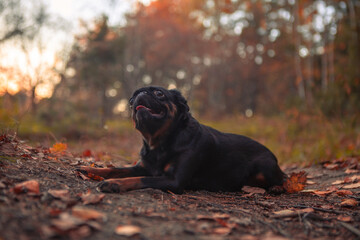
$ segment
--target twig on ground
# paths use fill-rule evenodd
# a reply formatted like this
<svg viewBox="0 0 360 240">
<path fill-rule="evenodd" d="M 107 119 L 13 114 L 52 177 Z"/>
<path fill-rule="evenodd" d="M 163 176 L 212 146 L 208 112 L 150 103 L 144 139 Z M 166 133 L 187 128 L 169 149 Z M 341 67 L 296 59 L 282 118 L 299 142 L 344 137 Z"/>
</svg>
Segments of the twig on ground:
<svg viewBox="0 0 360 240">
<path fill-rule="evenodd" d="M 290 234 L 288 233 L 284 230 L 272 224 L 260 219 L 256 219 L 255 221 L 257 221 L 263 224 L 268 226 L 269 227 L 274 231 L 277 232 L 283 236 L 289 238 L 291 238 Z"/>
<path fill-rule="evenodd" d="M 346 214 L 346 212 L 342 211 L 333 210 L 329 209 L 326 209 L 315 207 L 303 205 L 294 205 L 290 207 L 297 208 L 311 208 L 317 211 L 325 212 L 329 213 L 342 214 Z M 279 205 L 282 207 L 288 207 L 290 206 L 284 205 Z"/>
<path fill-rule="evenodd" d="M 340 226 L 341 225 L 348 230 L 351 231 L 351 232 L 359 237 L 360 237 L 360 230 L 347 223 L 343 222 L 339 222 Z"/>
</svg>

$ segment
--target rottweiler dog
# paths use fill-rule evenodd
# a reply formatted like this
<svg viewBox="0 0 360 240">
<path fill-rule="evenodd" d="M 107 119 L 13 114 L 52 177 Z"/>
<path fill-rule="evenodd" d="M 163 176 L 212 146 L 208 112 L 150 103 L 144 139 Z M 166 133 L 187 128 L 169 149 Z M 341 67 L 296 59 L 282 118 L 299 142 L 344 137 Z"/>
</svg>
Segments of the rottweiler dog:
<svg viewBox="0 0 360 240">
<path fill-rule="evenodd" d="M 115 193 L 138 189 L 149 188 L 159 189 L 176 193 L 181 193 L 185 190 L 234 191 L 240 191 L 244 185 L 260 187 L 268 190 L 274 187 L 281 187 L 286 177 L 279 167 L 276 158 L 272 152 L 261 144 L 247 137 L 218 131 L 210 127 L 201 124 L 190 115 L 188 103 L 178 90 L 167 90 L 163 88 L 150 86 L 138 89 L 129 100 L 135 127 L 143 136 L 143 145 L 140 153 L 141 159 L 135 166 L 126 168 L 95 168 L 84 166 L 77 170 L 85 174 L 89 173 L 106 178 L 99 185 L 99 189 L 103 192 L 110 192 Z"/>
</svg>

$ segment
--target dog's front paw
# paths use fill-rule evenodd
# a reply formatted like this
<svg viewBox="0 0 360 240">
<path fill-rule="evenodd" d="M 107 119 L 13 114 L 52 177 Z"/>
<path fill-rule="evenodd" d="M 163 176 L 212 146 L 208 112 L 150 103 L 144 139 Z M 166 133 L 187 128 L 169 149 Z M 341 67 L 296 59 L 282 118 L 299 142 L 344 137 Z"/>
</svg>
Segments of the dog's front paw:
<svg viewBox="0 0 360 240">
<path fill-rule="evenodd" d="M 107 193 L 118 193 L 122 192 L 121 185 L 119 183 L 108 181 L 103 181 L 99 183 L 97 188 L 102 192 Z"/>
</svg>

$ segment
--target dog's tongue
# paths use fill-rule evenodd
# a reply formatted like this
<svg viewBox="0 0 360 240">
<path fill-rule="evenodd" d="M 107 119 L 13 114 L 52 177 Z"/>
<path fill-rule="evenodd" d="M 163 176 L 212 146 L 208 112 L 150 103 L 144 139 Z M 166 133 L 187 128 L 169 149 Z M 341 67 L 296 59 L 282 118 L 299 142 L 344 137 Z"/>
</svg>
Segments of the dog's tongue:
<svg viewBox="0 0 360 240">
<path fill-rule="evenodd" d="M 154 112 L 150 109 L 142 105 L 138 105 L 136 108 L 137 111 L 140 109 L 144 108 L 145 109 L 151 113 L 152 113 Z"/>
<path fill-rule="evenodd" d="M 136 108 L 136 110 L 138 110 L 142 108 L 148 109 L 148 108 L 142 105 L 138 105 Z"/>
</svg>

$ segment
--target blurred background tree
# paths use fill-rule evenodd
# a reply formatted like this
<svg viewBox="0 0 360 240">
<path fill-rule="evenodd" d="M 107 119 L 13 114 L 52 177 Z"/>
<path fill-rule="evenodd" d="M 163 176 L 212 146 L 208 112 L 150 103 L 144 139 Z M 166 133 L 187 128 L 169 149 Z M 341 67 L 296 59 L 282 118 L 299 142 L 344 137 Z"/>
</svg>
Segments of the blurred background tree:
<svg viewBox="0 0 360 240">
<path fill-rule="evenodd" d="M 170 88 L 178 88 L 188 98 L 194 114 L 207 118 L 236 115 L 263 115 L 268 116 L 294 112 L 320 113 L 330 118 L 349 117 L 358 121 L 360 109 L 360 51 L 359 44 L 360 22 L 360 2 L 355 0 L 278 0 L 180 0 L 132 1 L 126 2 L 113 0 L 95 4 L 114 8 L 121 3 L 131 6 L 118 22 L 109 21 L 110 12 L 94 16 L 92 21 L 81 20 L 76 32 L 66 37 L 73 39 L 71 47 L 63 43 L 63 50 L 54 57 L 55 61 L 36 61 L 31 53 L 36 47 L 39 58 L 47 53 L 50 47 L 45 32 L 52 31 L 52 36 L 64 30 L 57 12 L 48 12 L 50 4 L 36 1 L 13 0 L 9 1 L 0 0 L 0 50 L 18 49 L 24 53 L 27 59 L 24 64 L 31 70 L 18 69 L 6 63 L 6 58 L 0 62 L 2 119 L 11 118 L 18 121 L 31 110 L 33 115 L 50 127 L 64 121 L 77 127 L 76 123 L 86 123 L 103 126 L 117 115 L 128 117 L 127 100 L 133 91 L 139 87 L 152 84 Z M 42 90 L 48 94 L 40 94 Z"/>
</svg>

